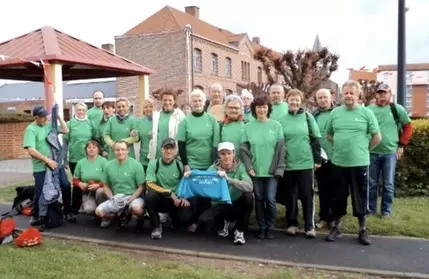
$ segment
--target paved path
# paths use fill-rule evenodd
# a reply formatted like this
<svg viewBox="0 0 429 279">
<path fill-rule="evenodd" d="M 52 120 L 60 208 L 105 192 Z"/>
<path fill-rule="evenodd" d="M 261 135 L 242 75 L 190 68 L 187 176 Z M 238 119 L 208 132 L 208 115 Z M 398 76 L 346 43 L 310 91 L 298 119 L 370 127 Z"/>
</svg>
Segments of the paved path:
<svg viewBox="0 0 429 279">
<path fill-rule="evenodd" d="M 0 161 L 0 187 L 21 182 L 32 179 L 32 167 L 30 159 L 18 159 L 14 160 L 6 160 Z"/>
<path fill-rule="evenodd" d="M 78 224 L 67 224 L 49 232 L 78 237 L 84 237 L 133 244 L 156 246 L 165 248 L 182 249 L 200 252 L 206 252 L 258 258 L 266 260 L 285 261 L 297 263 L 331 266 L 337 266 L 343 268 L 359 268 L 397 272 L 429 274 L 429 241 L 413 239 L 373 238 L 373 246 L 361 246 L 355 237 L 346 236 L 334 243 L 327 243 L 321 235 L 311 241 L 302 236 L 290 237 L 285 236 L 280 232 L 275 233 L 276 238 L 272 240 L 257 240 L 250 232 L 246 234 L 247 244 L 243 246 L 234 246 L 231 239 L 222 239 L 215 236 L 199 235 L 191 235 L 185 232 L 174 233 L 168 231 L 164 232 L 164 237 L 160 240 L 151 240 L 148 233 L 150 229 L 146 229 L 145 233 L 137 235 L 133 231 L 133 224 L 130 224 L 129 231 L 118 232 L 113 228 L 101 230 L 86 216 L 78 216 Z M 28 218 L 23 216 L 17 216 L 18 228 L 28 228 Z M 8 205 L 0 204 L 0 212 L 8 211 Z"/>
</svg>

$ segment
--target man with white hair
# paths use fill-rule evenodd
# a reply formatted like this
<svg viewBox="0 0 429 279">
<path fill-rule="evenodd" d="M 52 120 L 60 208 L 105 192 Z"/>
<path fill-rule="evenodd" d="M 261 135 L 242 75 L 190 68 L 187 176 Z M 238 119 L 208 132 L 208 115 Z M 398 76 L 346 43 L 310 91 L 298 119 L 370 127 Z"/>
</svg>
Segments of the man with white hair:
<svg viewBox="0 0 429 279">
<path fill-rule="evenodd" d="M 216 105 L 222 105 L 224 100 L 224 91 L 222 85 L 221 85 L 217 83 L 213 83 L 209 88 L 209 100 L 207 100 L 205 104 L 204 109 L 207 112 L 209 112 L 211 108 L 212 107 Z"/>
<path fill-rule="evenodd" d="M 243 116 L 245 121 L 247 122 L 251 121 L 255 119 L 252 115 L 251 108 L 250 106 L 254 99 L 254 98 L 251 92 L 246 89 L 243 89 L 241 93 L 241 98 L 243 102 Z"/>
<path fill-rule="evenodd" d="M 284 87 L 280 84 L 277 83 L 270 86 L 269 94 L 271 101 L 272 107 L 272 111 L 269 119 L 273 119 L 278 121 L 280 118 L 288 113 L 288 105 L 286 101 L 285 103 L 285 96 Z"/>
</svg>

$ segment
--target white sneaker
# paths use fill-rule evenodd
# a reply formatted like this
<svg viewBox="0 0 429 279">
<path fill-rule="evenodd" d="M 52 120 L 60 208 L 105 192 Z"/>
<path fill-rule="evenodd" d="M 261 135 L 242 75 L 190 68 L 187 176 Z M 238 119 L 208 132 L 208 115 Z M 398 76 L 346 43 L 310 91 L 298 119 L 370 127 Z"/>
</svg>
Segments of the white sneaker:
<svg viewBox="0 0 429 279">
<path fill-rule="evenodd" d="M 286 229 L 286 234 L 290 235 L 291 236 L 295 236 L 298 229 L 298 228 L 294 226 L 291 226 Z"/>
<path fill-rule="evenodd" d="M 153 230 L 151 234 L 151 238 L 154 239 L 161 239 L 162 237 L 162 227 L 160 224 L 160 226 L 154 229 Z"/>
<path fill-rule="evenodd" d="M 234 235 L 234 244 L 240 245 L 244 245 L 246 242 L 244 237 L 244 233 L 237 230 L 235 230 Z"/>
<path fill-rule="evenodd" d="M 102 219 L 101 223 L 100 224 L 100 228 L 106 228 L 110 225 L 111 221 L 112 220 Z"/>
<path fill-rule="evenodd" d="M 316 232 L 313 228 L 312 230 L 306 232 L 306 237 L 309 238 L 315 238 L 316 236 Z"/>
<path fill-rule="evenodd" d="M 218 231 L 218 236 L 225 237 L 227 237 L 229 234 L 229 230 L 230 222 L 229 222 L 225 220 L 224 223 L 224 225 L 223 229 Z"/>
</svg>

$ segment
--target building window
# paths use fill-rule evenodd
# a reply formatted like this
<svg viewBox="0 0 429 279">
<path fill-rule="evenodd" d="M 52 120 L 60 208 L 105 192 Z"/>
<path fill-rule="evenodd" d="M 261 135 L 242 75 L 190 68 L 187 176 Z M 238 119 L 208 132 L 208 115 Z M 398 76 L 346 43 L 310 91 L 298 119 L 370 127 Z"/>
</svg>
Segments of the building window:
<svg viewBox="0 0 429 279">
<path fill-rule="evenodd" d="M 218 72 L 218 56 L 216 54 L 212 53 L 211 56 L 212 61 L 211 66 L 211 70 L 212 74 L 216 74 L 217 76 Z"/>
<path fill-rule="evenodd" d="M 258 84 L 259 82 L 261 85 L 262 81 L 262 68 L 260 67 L 258 67 L 258 78 L 257 76 L 258 80 Z"/>
<path fill-rule="evenodd" d="M 406 109 L 411 111 L 412 109 L 412 85 L 407 85 L 406 88 L 406 99 L 405 106 L 406 104 Z"/>
<path fill-rule="evenodd" d="M 196 48 L 193 52 L 193 61 L 194 71 L 197 72 L 202 72 L 202 54 L 201 50 Z"/>
<path fill-rule="evenodd" d="M 245 81 L 250 81 L 250 63 L 242 61 L 241 64 L 242 76 L 242 80 Z"/>
<path fill-rule="evenodd" d="M 226 77 L 227 77 L 231 78 L 232 76 L 232 62 L 231 58 L 227 57 L 226 60 Z"/>
</svg>

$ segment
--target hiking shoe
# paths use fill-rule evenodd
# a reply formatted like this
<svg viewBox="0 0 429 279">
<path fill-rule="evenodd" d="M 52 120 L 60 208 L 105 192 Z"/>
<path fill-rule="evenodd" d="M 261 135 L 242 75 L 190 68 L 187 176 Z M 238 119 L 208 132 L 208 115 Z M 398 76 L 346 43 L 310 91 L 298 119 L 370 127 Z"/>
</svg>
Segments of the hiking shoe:
<svg viewBox="0 0 429 279">
<path fill-rule="evenodd" d="M 244 233 L 237 230 L 235 230 L 234 235 L 234 244 L 239 245 L 244 245 L 246 241 L 245 242 Z"/>
<path fill-rule="evenodd" d="M 74 223 L 76 222 L 76 218 L 73 213 L 70 213 L 66 214 L 64 219 L 69 222 Z"/>
<path fill-rule="evenodd" d="M 296 226 L 291 226 L 287 228 L 285 232 L 287 235 L 291 236 L 295 236 L 298 229 Z"/>
<path fill-rule="evenodd" d="M 111 220 L 106 219 L 102 219 L 100 224 L 100 228 L 106 228 L 110 225 L 111 221 Z"/>
<path fill-rule="evenodd" d="M 331 229 L 326 237 L 326 241 L 331 242 L 333 242 L 342 237 L 342 234 L 340 230 L 337 226 L 336 226 Z"/>
<path fill-rule="evenodd" d="M 316 222 L 316 227 L 317 229 L 321 229 L 328 225 L 329 224 L 325 221 L 322 220 L 320 221 L 317 223 Z"/>
<path fill-rule="evenodd" d="M 255 236 L 259 239 L 265 239 L 265 230 L 260 229 L 257 235 Z"/>
<path fill-rule="evenodd" d="M 270 240 L 274 238 L 274 235 L 273 235 L 271 230 L 269 229 L 268 228 L 265 232 L 265 239 L 266 239 Z"/>
<path fill-rule="evenodd" d="M 225 237 L 227 237 L 229 234 L 229 230 L 230 222 L 229 222 L 225 220 L 224 223 L 224 225 L 223 229 L 218 231 L 218 236 Z"/>
<path fill-rule="evenodd" d="M 165 223 L 168 221 L 168 216 L 169 218 L 168 214 L 164 213 L 159 213 L 160 221 L 160 223 L 164 224 Z"/>
<path fill-rule="evenodd" d="M 305 235 L 307 236 L 305 237 L 311 239 L 316 237 L 316 231 L 313 229 L 309 231 L 306 231 Z"/>
<path fill-rule="evenodd" d="M 151 237 L 153 239 L 161 239 L 162 237 L 162 227 L 160 224 L 160 226 L 152 230 Z"/>
<path fill-rule="evenodd" d="M 363 245 L 370 245 L 371 243 L 370 238 L 369 240 L 368 232 L 365 230 L 361 230 L 359 233 L 358 241 Z"/>
</svg>

